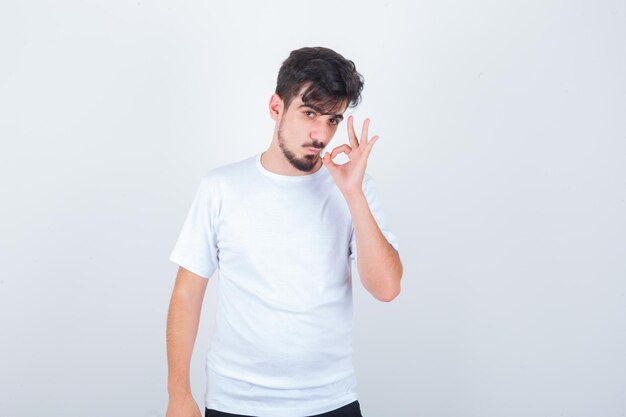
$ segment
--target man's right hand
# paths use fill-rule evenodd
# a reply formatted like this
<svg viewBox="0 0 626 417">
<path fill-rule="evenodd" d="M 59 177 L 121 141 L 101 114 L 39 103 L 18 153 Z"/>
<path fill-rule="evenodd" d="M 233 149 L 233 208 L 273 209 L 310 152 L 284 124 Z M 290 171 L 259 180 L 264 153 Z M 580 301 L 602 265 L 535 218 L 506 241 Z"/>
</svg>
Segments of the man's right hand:
<svg viewBox="0 0 626 417">
<path fill-rule="evenodd" d="M 168 377 L 167 389 L 169 400 L 166 417 L 203 417 L 192 395 L 189 382 L 189 369 L 194 342 L 197 334 L 203 300 L 208 280 L 187 270 L 183 267 L 179 267 L 175 285 L 173 290 L 168 313 L 166 337 L 167 337 Z"/>
<path fill-rule="evenodd" d="M 176 398 L 170 398 L 166 414 L 166 417 L 203 417 L 197 404 L 191 395 L 182 397 Z"/>
</svg>

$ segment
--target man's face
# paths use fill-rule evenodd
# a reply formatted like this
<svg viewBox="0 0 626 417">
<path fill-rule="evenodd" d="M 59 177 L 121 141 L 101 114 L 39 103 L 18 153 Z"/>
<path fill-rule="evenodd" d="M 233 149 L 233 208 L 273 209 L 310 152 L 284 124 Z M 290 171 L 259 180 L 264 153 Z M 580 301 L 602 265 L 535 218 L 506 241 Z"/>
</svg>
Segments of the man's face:
<svg viewBox="0 0 626 417">
<path fill-rule="evenodd" d="M 291 102 L 289 106 L 283 113 L 278 122 L 278 142 L 283 154 L 293 167 L 304 172 L 309 172 L 322 163 L 320 153 L 329 143 L 333 137 L 339 124 L 343 119 L 343 114 L 332 111 L 326 111 L 313 104 L 304 104 L 299 94 Z M 345 112 L 346 105 L 342 102 L 341 109 Z"/>
</svg>

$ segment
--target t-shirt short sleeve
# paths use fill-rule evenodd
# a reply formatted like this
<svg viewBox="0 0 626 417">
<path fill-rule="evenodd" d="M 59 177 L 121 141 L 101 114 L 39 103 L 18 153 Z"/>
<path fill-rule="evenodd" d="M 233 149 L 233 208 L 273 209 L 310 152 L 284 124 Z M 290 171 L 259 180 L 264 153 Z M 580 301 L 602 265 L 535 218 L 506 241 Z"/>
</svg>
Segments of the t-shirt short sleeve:
<svg viewBox="0 0 626 417">
<path fill-rule="evenodd" d="M 215 228 L 217 201 L 218 197 L 210 180 L 204 177 L 199 186 L 180 233 L 170 257 L 171 261 L 192 272 L 207 279 L 211 277 L 217 268 L 218 260 L 217 240 Z"/>
<path fill-rule="evenodd" d="M 396 251 L 398 251 L 398 244 L 396 235 L 390 230 L 380 201 L 377 194 L 374 180 L 370 175 L 366 173 L 363 182 L 363 190 L 371 212 L 375 220 L 383 235 Z M 353 229 L 349 248 L 350 252 L 349 256 L 351 260 L 357 260 L 357 250 L 356 237 Z"/>
</svg>

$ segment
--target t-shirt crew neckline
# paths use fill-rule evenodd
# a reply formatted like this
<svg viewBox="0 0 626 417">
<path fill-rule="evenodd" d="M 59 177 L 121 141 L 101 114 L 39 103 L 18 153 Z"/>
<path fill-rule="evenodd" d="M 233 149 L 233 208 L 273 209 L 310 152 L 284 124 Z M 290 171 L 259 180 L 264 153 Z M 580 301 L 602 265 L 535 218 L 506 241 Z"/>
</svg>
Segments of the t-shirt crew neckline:
<svg viewBox="0 0 626 417">
<path fill-rule="evenodd" d="M 261 161 L 261 157 L 262 153 L 258 153 L 256 156 L 256 165 L 261 174 L 273 179 L 281 181 L 290 182 L 305 182 L 312 181 L 323 176 L 327 168 L 323 165 L 315 172 L 311 174 L 297 176 L 283 175 L 272 172 L 268 170 L 262 165 Z"/>
</svg>

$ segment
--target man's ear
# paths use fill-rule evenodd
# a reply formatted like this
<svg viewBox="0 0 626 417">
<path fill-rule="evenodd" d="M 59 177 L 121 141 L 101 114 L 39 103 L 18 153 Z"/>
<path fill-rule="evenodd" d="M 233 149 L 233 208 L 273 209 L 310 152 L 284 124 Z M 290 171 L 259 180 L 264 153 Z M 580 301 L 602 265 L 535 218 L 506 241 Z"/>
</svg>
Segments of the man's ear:
<svg viewBox="0 0 626 417">
<path fill-rule="evenodd" d="M 270 116 L 273 120 L 277 121 L 282 113 L 284 108 L 284 103 L 281 97 L 274 93 L 271 97 L 269 103 L 269 108 Z"/>
</svg>

